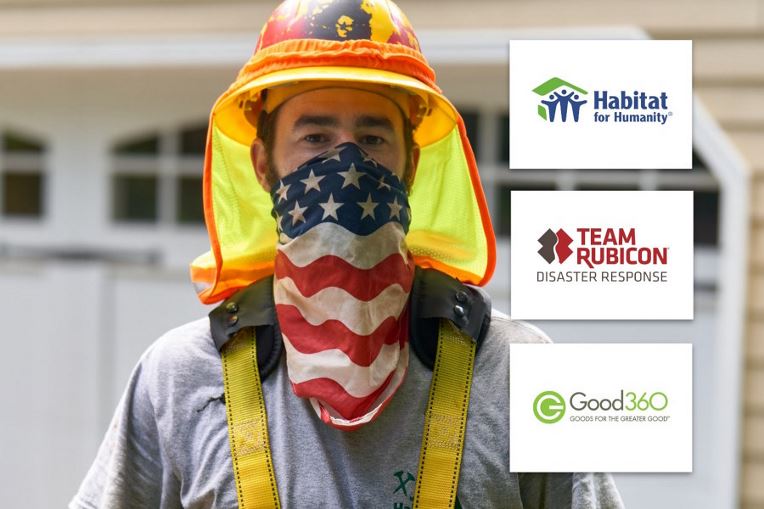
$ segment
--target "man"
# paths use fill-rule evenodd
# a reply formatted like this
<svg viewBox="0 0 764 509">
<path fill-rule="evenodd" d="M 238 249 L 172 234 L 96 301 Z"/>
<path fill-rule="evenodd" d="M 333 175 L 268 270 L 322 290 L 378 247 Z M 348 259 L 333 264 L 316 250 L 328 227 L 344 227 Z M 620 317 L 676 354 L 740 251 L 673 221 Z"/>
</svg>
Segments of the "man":
<svg viewBox="0 0 764 509">
<path fill-rule="evenodd" d="M 205 163 L 205 213 L 213 251 L 191 265 L 202 302 L 223 302 L 206 318 L 170 331 L 147 350 L 136 367 L 95 461 L 70 507 L 429 507 L 621 507 L 621 501 L 609 476 L 586 474 L 520 475 L 508 472 L 508 342 L 548 342 L 540 331 L 492 312 L 486 295 L 470 284 L 485 284 L 493 270 L 495 245 L 475 164 L 460 116 L 440 92 L 404 15 L 391 2 L 288 0 L 278 7 L 261 33 L 255 54 L 212 110 Z"/>
</svg>

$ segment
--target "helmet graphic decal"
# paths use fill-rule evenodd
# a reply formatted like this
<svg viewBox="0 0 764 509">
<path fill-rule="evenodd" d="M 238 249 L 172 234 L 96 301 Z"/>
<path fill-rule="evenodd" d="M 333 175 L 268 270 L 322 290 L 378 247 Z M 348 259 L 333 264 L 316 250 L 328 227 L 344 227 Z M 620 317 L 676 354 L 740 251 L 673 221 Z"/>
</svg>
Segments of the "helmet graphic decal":
<svg viewBox="0 0 764 509">
<path fill-rule="evenodd" d="M 403 13 L 392 2 L 373 0 L 289 0 L 278 7 L 261 31 L 260 38 L 256 49 L 260 50 L 282 41 L 294 39 L 317 39 L 338 41 L 355 40 L 368 40 L 385 43 L 400 44 L 419 51 L 419 44 L 412 27 Z"/>
</svg>

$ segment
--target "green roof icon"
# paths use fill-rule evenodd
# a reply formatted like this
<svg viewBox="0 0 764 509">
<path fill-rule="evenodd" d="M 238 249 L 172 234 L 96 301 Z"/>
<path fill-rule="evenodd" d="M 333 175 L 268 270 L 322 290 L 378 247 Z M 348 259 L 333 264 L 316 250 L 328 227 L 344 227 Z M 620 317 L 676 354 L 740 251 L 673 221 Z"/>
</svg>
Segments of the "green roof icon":
<svg viewBox="0 0 764 509">
<path fill-rule="evenodd" d="M 562 79 L 557 77 L 553 77 L 532 90 L 539 95 L 545 95 L 553 91 L 562 86 L 566 86 L 583 94 L 588 94 L 587 91 Z"/>
</svg>

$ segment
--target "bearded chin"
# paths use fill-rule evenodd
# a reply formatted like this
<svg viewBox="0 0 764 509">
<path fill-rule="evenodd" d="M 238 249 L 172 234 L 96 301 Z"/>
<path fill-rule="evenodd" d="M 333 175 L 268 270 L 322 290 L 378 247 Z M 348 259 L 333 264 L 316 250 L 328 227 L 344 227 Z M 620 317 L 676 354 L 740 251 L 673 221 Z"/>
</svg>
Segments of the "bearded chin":
<svg viewBox="0 0 764 509">
<path fill-rule="evenodd" d="M 395 175 L 372 159 L 355 144 L 344 144 L 307 162 L 273 186 L 274 213 L 279 231 L 273 290 L 277 316 L 285 347 L 288 373 L 295 395 L 308 400 L 322 421 L 338 429 L 351 430 L 373 421 L 387 405 L 405 378 L 409 357 L 408 325 L 409 297 L 414 276 L 414 262 L 404 242 L 410 218 L 405 186 Z"/>
</svg>

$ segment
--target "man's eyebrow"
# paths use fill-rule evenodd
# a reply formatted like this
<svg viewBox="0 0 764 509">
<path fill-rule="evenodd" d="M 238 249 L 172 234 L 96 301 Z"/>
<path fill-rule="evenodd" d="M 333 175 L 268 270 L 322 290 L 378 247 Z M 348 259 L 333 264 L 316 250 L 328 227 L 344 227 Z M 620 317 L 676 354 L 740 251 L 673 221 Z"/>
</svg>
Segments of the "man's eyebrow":
<svg viewBox="0 0 764 509">
<path fill-rule="evenodd" d="M 339 119 L 330 115 L 311 115 L 307 114 L 299 116 L 292 128 L 297 129 L 303 127 L 334 127 L 339 125 Z M 371 115 L 361 115 L 355 121 L 355 126 L 361 128 L 381 128 L 392 131 L 394 130 L 393 122 L 385 116 Z"/>
<path fill-rule="evenodd" d="M 392 121 L 388 118 L 384 116 L 364 115 L 357 118 L 355 123 L 356 127 L 361 127 L 365 128 L 374 127 L 378 127 L 393 131 L 394 127 Z"/>
<path fill-rule="evenodd" d="M 339 123 L 338 119 L 332 116 L 326 115 L 301 115 L 294 124 L 293 128 L 296 129 L 302 127 L 309 126 L 332 127 L 338 125 Z"/>
</svg>

